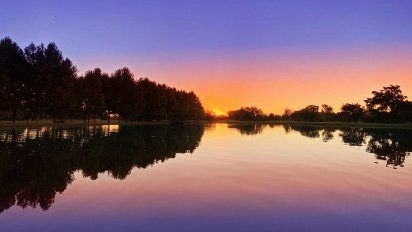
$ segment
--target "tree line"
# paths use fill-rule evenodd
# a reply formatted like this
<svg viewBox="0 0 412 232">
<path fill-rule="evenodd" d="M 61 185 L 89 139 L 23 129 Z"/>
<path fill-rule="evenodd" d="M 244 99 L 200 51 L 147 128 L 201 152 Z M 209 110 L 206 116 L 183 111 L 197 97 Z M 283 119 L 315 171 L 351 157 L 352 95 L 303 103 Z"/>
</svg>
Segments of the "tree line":
<svg viewBox="0 0 412 232">
<path fill-rule="evenodd" d="M 342 105 L 339 112 L 334 112 L 334 109 L 330 105 L 324 104 L 319 107 L 318 105 L 309 105 L 302 109 L 294 111 L 287 109 L 285 111 L 282 115 L 268 114 L 270 115 L 264 114 L 262 110 L 254 106 L 248 107 L 241 107 L 240 109 L 228 112 L 228 118 L 232 119 L 245 121 L 258 120 L 299 121 L 320 122 L 336 121 L 349 122 L 393 122 L 397 123 L 404 122 L 412 122 L 412 102 L 407 100 L 407 96 L 404 96 L 399 85 L 389 85 L 378 91 L 372 91 L 372 97 L 365 99 L 365 107 L 358 103 L 347 103 Z"/>
<path fill-rule="evenodd" d="M 86 121 L 97 118 L 110 120 L 113 116 L 119 117 L 123 120 L 166 120 L 170 121 L 199 120 L 204 119 L 207 115 L 197 95 L 193 92 L 189 92 L 170 87 L 164 84 L 159 84 L 146 78 L 134 79 L 133 73 L 127 68 L 122 68 L 109 75 L 98 68 L 87 72 L 81 76 L 77 76 L 78 70 L 70 59 L 63 57 L 62 53 L 54 43 L 36 45 L 32 43 L 22 50 L 16 43 L 7 37 L 0 41 L 0 120 L 23 120 L 38 119 L 51 119 L 55 122 L 62 122 L 66 119 L 77 119 L 82 118 Z"/>
</svg>

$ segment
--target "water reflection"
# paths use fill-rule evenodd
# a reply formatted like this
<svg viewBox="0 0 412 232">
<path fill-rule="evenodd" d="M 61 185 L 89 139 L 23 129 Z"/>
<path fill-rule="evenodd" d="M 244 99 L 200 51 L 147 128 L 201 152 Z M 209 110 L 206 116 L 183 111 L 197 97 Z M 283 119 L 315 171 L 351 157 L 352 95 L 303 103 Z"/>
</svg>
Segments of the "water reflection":
<svg viewBox="0 0 412 232">
<path fill-rule="evenodd" d="M 15 130 L 4 131 L 0 133 L 0 213 L 14 205 L 22 207 L 40 207 L 45 211 L 53 204 L 56 193 L 62 193 L 74 179 L 73 175 L 75 171 L 82 170 L 83 176 L 93 179 L 97 179 L 99 173 L 108 172 L 111 177 L 118 179 L 123 179 L 127 177 L 133 168 L 144 168 L 157 162 L 161 162 L 175 157 L 177 153 L 192 153 L 199 145 L 205 129 L 204 125 L 195 124 L 183 126 L 153 126 L 119 127 L 115 126 L 94 128 L 72 129 L 60 129 L 50 128 Z"/>
<path fill-rule="evenodd" d="M 335 132 L 339 131 L 338 135 L 342 140 L 343 143 L 351 146 L 362 146 L 366 145 L 366 151 L 375 154 L 376 159 L 386 161 L 386 166 L 396 169 L 398 167 L 403 167 L 405 161 L 405 157 L 409 155 L 412 150 L 412 130 L 404 129 L 372 128 L 342 128 L 330 127 L 308 126 L 286 125 L 282 125 L 286 135 L 292 131 L 298 132 L 301 135 L 313 139 L 320 138 L 325 142 L 332 141 L 335 137 Z M 232 124 L 227 127 L 236 129 L 243 135 L 254 135 L 261 134 L 267 125 L 263 124 Z M 273 125 L 268 126 L 273 127 Z"/>
<path fill-rule="evenodd" d="M 56 194 L 65 191 L 68 185 L 74 181 L 74 173 L 80 170 L 85 178 L 97 179 L 99 174 L 106 172 L 112 177 L 118 179 L 125 179 L 131 172 L 133 168 L 145 168 L 158 162 L 163 162 L 181 153 L 192 153 L 199 145 L 205 131 L 212 133 L 217 129 L 216 125 L 193 124 L 182 126 L 139 126 L 127 127 L 110 126 L 62 129 L 47 127 L 36 129 L 13 129 L 0 131 L 0 213 L 14 205 L 22 207 L 39 207 L 44 210 L 49 209 L 54 202 Z M 368 152 L 374 154 L 377 160 L 383 160 L 387 167 L 396 168 L 404 166 L 405 160 L 412 150 L 412 130 L 389 129 L 349 128 L 327 128 L 304 126 L 282 126 L 286 133 L 294 133 L 311 139 L 321 139 L 326 142 L 338 140 L 349 146 L 361 146 Z M 232 130 L 238 131 L 241 135 L 250 136 L 256 136 L 275 126 L 262 124 L 250 125 L 245 124 L 237 125 L 233 124 L 227 126 Z"/>
<path fill-rule="evenodd" d="M 268 125 L 262 124 L 231 124 L 227 127 L 236 129 L 243 135 L 255 135 L 259 134 L 263 132 L 263 129 Z"/>
<path fill-rule="evenodd" d="M 375 154 L 376 159 L 386 161 L 386 166 L 394 168 L 403 167 L 406 155 L 407 157 L 412 150 L 412 130 L 399 129 L 369 128 L 329 128 L 311 127 L 289 126 L 285 126 L 285 131 L 287 132 L 291 130 L 297 131 L 302 135 L 311 138 L 319 138 L 321 135 L 324 142 L 330 141 L 334 137 L 333 132 L 339 131 L 338 135 L 341 137 L 343 143 L 352 146 L 361 146 L 366 145 L 366 151 Z"/>
</svg>

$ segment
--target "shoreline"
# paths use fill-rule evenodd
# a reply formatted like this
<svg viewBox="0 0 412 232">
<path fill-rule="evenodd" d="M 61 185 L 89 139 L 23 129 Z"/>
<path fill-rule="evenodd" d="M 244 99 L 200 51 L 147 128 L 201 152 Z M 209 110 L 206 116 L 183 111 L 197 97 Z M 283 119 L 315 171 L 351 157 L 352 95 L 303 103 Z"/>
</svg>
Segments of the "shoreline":
<svg viewBox="0 0 412 232">
<path fill-rule="evenodd" d="M 203 121 L 199 121 L 187 122 L 184 124 L 193 124 L 200 123 L 211 124 L 215 123 L 236 124 L 262 124 L 279 125 L 300 126 L 323 127 L 351 127 L 374 128 L 389 128 L 408 129 L 412 129 L 412 123 L 373 123 L 357 122 L 359 123 L 351 122 L 309 122 L 287 121 L 237 121 L 239 120 L 225 119 L 227 120 Z M 93 122 L 85 123 L 81 120 L 75 120 L 71 121 L 69 120 L 63 123 L 57 123 L 50 120 L 42 120 L 38 121 L 29 121 L 29 124 L 25 121 L 16 121 L 14 124 L 10 121 L 0 121 L 0 128 L 27 127 L 40 127 L 44 126 L 61 127 L 69 127 L 92 126 L 98 126 L 109 125 L 106 121 L 101 121 L 99 120 L 94 123 Z M 116 120 L 111 120 L 110 125 L 166 125 L 171 124 L 171 122 L 161 121 L 157 121 L 123 122 Z"/>
<path fill-rule="evenodd" d="M 373 128 L 389 128 L 408 129 L 412 129 L 412 123 L 378 123 L 356 122 L 309 122 L 287 121 L 242 121 L 227 119 L 229 120 L 223 120 L 215 121 L 215 123 L 239 124 L 262 124 L 281 125 L 300 126 L 323 127 L 352 127 Z"/>
<path fill-rule="evenodd" d="M 40 120 L 38 121 L 29 121 L 29 124 L 25 121 L 15 121 L 17 122 L 13 123 L 10 121 L 0 121 L 0 128 L 25 127 L 41 127 L 45 126 L 58 127 L 70 127 L 93 126 L 98 126 L 109 125 L 106 121 L 99 121 L 101 120 L 96 121 L 96 123 L 91 122 L 87 123 L 84 123 L 83 120 L 74 120 L 72 121 L 68 120 L 64 123 L 60 123 L 54 122 L 50 120 Z M 110 125 L 156 125 L 171 124 L 168 122 L 160 122 L 162 121 L 156 122 L 121 122 L 117 120 L 111 120 Z"/>
</svg>

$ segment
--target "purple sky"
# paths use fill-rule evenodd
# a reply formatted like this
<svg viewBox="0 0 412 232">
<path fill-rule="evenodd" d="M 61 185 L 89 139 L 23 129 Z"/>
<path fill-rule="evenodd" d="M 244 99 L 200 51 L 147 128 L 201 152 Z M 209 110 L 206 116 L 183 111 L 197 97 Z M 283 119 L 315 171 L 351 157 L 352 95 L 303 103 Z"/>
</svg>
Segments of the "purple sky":
<svg viewBox="0 0 412 232">
<path fill-rule="evenodd" d="M 323 47 L 358 47 L 367 44 L 379 44 L 383 46 L 389 44 L 410 42 L 412 38 L 412 1 L 361 1 L 333 1 L 329 0 L 299 1 L 244 1 L 240 0 L 226 1 L 198 1 L 194 0 L 184 1 L 154 1 L 31 1 L 1 0 L 0 17 L 0 36 L 9 36 L 23 46 L 32 41 L 36 43 L 54 41 L 59 45 L 66 55 L 74 59 L 91 54 L 106 56 L 142 56 L 152 53 L 199 53 L 210 51 L 231 52 L 254 50 L 301 49 Z"/>
</svg>

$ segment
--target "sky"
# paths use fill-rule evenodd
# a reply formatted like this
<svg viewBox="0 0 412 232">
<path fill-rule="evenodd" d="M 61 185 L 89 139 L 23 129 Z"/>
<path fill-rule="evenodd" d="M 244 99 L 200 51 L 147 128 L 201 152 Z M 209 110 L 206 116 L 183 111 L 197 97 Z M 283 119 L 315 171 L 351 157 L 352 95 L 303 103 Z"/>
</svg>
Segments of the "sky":
<svg viewBox="0 0 412 232">
<path fill-rule="evenodd" d="M 130 68 L 137 78 L 144 77 L 198 94 L 205 107 L 219 114 L 243 106 L 256 105 L 268 113 L 282 113 L 285 108 L 296 110 L 311 104 L 331 104 L 337 112 L 343 103 L 362 102 L 373 91 L 389 84 L 400 84 L 405 95 L 412 96 L 412 1 L 348 0 L 343 1 L 323 0 L 301 1 L 261 0 L 257 1 L 231 0 L 193 0 L 77 1 L 41 1 L 0 0 L 0 37 L 9 36 L 23 48 L 31 42 L 36 44 L 54 42 L 58 45 L 65 57 L 69 57 L 79 69 L 79 75 L 98 66 L 108 73 L 125 66 Z"/>
</svg>

